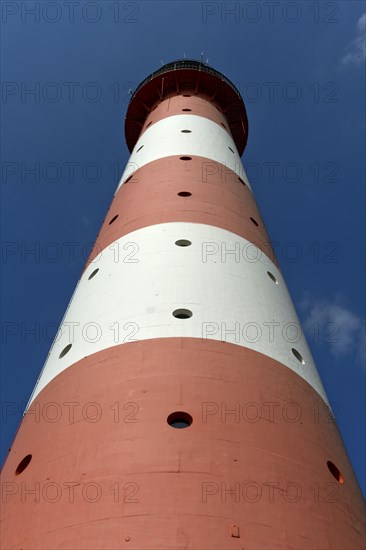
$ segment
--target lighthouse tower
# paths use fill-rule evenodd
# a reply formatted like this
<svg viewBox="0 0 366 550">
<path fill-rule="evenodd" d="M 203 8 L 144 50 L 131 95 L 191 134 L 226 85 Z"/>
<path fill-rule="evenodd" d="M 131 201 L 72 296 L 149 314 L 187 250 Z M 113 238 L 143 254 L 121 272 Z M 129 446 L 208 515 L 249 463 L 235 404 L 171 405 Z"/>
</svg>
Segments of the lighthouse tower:
<svg viewBox="0 0 366 550">
<path fill-rule="evenodd" d="M 247 114 L 239 92 L 225 76 L 201 62 L 186 59 L 165 65 L 145 79 L 132 95 L 125 121 L 126 140 L 131 155 L 93 249 L 70 302 L 7 459 L 2 473 L 2 549 L 252 550 L 359 549 L 364 547 L 363 514 L 364 502 L 285 283 L 274 254 L 241 161 L 248 134 Z"/>
</svg>

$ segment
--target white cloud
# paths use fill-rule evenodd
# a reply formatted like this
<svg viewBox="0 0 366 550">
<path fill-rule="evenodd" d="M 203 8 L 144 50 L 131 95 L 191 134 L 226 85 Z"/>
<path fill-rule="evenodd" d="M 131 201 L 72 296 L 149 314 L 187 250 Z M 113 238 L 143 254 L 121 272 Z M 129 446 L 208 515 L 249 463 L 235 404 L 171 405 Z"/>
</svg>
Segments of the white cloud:
<svg viewBox="0 0 366 550">
<path fill-rule="evenodd" d="M 338 296 L 333 301 L 321 300 L 323 301 L 316 300 L 307 294 L 300 305 L 306 316 L 305 320 L 303 324 L 310 340 L 312 338 L 320 343 L 326 343 L 329 347 L 331 353 L 336 359 L 348 356 L 362 363 L 365 363 L 366 327 L 365 320 L 355 314 L 346 306 L 342 297 Z"/>
<path fill-rule="evenodd" d="M 365 34 L 366 26 L 366 13 L 363 13 L 359 19 L 357 23 L 357 35 L 355 39 L 349 44 L 347 54 L 343 57 L 341 61 L 343 65 L 348 65 L 350 64 L 359 65 L 363 64 L 366 58 L 366 38 Z"/>
</svg>

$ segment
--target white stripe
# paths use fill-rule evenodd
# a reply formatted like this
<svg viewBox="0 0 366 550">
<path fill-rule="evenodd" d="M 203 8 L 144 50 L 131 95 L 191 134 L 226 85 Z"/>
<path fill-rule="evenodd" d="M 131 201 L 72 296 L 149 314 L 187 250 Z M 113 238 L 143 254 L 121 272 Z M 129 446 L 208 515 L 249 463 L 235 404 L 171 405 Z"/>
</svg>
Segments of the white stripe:
<svg viewBox="0 0 366 550">
<path fill-rule="evenodd" d="M 279 271 L 266 255 L 248 241 L 228 231 L 209 225 L 190 223 L 167 223 L 145 227 L 126 235 L 103 250 L 83 274 L 59 332 L 59 338 L 54 344 L 34 393 L 33 399 L 54 377 L 80 359 L 107 348 L 134 340 L 174 337 L 212 338 L 229 342 L 255 350 L 282 363 L 306 380 L 326 400 L 325 394 L 309 349 L 302 332 L 296 342 L 292 328 L 299 327 L 299 322 L 284 281 Z M 176 319 L 171 312 L 181 308 L 192 310 L 193 316 L 188 319 Z M 302 366 L 290 349 L 295 347 L 307 363 Z M 180 239 L 192 241 L 192 246 L 180 247 L 174 243 Z M 73 344 L 71 349 L 61 360 L 58 355 L 69 343 Z M 269 270 L 277 280 L 278 285 L 267 275 Z M 99 272 L 91 279 L 87 279 L 97 267 Z M 74 325 L 74 336 L 70 329 Z"/>
<path fill-rule="evenodd" d="M 174 155 L 185 156 L 198 156 L 221 163 L 248 183 L 248 180 L 234 141 L 226 131 L 217 124 L 204 117 L 193 115 L 176 115 L 164 118 L 145 130 L 136 144 L 121 179 L 117 190 L 130 175 L 143 166 L 158 159 Z M 181 133 L 185 129 L 190 129 L 191 133 Z M 235 152 L 232 152 L 229 147 Z"/>
</svg>

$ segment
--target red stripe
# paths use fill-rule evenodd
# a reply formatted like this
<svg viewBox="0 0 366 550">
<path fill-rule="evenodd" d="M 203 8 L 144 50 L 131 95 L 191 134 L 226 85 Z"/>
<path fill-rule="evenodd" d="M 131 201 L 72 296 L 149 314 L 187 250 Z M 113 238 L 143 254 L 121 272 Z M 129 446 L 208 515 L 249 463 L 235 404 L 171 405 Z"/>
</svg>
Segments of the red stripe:
<svg viewBox="0 0 366 550">
<path fill-rule="evenodd" d="M 121 186 L 113 200 L 90 257 L 85 267 L 106 247 L 124 235 L 145 227 L 162 223 L 179 222 L 188 222 L 206 224 L 227 230 L 249 241 L 270 257 L 278 267 L 265 227 L 252 194 L 248 187 L 240 181 L 236 173 L 226 168 L 221 164 L 202 157 L 194 157 L 189 161 L 181 161 L 179 156 L 163 157 L 145 165 L 135 172 L 130 180 Z M 178 195 L 179 192 L 190 192 L 191 196 L 185 198 Z M 251 217 L 257 222 L 258 226 L 254 224 Z M 111 223 L 115 216 L 119 216 Z"/>
<path fill-rule="evenodd" d="M 363 549 L 362 533 L 364 502 L 337 428 L 325 410 L 323 400 L 309 384 L 285 366 L 255 351 L 228 343 L 187 338 L 161 338 L 116 346 L 79 361 L 52 380 L 37 397 L 20 429 L 3 471 L 2 548 L 114 549 L 128 547 L 141 550 L 183 548 L 183 538 L 193 549 L 254 548 L 278 549 L 341 548 Z M 193 422 L 189 428 L 179 430 L 168 426 L 166 418 L 176 410 L 191 414 Z M 340 469 L 345 481 L 340 485 L 326 465 L 329 460 Z M 18 464 L 29 453 L 33 459 L 20 475 L 14 475 Z M 235 524 L 240 530 L 239 547 L 231 536 Z M 70 503 L 68 485 L 75 483 L 74 503 Z M 37 483 L 41 494 L 38 500 L 25 490 L 35 489 Z M 237 482 L 239 486 L 238 496 L 229 493 Z M 238 417 L 230 413 L 237 402 L 239 406 Z M 56 503 L 58 486 L 64 489 Z M 93 504 L 90 500 L 99 495 L 100 499 Z M 97 422 L 89 421 L 96 412 Z M 75 404 L 72 418 L 70 402 Z M 54 422 L 58 408 L 61 416 Z"/>
<path fill-rule="evenodd" d="M 201 97 L 198 95 L 193 95 L 191 91 L 187 91 L 188 97 L 181 95 L 173 96 L 160 102 L 157 106 L 147 117 L 142 129 L 139 139 L 148 126 L 149 127 L 161 120 L 171 116 L 182 115 L 191 115 L 200 116 L 208 119 L 225 129 L 228 134 L 232 137 L 227 120 L 218 105 L 208 100 L 208 97 Z M 183 109 L 190 109 L 190 111 L 183 111 Z"/>
</svg>

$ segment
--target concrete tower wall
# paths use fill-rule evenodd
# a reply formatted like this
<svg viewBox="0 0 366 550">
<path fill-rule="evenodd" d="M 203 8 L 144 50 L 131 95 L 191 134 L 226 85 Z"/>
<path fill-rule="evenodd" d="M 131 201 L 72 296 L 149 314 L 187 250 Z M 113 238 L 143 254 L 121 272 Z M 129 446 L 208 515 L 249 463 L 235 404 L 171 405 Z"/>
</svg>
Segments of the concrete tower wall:
<svg viewBox="0 0 366 550">
<path fill-rule="evenodd" d="M 363 549 L 363 498 L 327 402 L 325 394 L 240 159 L 247 137 L 245 109 L 232 86 L 213 70 L 179 67 L 163 69 L 140 86 L 134 95 L 126 119 L 126 138 L 132 153 L 83 274 L 78 283 L 3 470 L 3 548 L 52 549 L 216 550 L 231 549 Z"/>
</svg>

